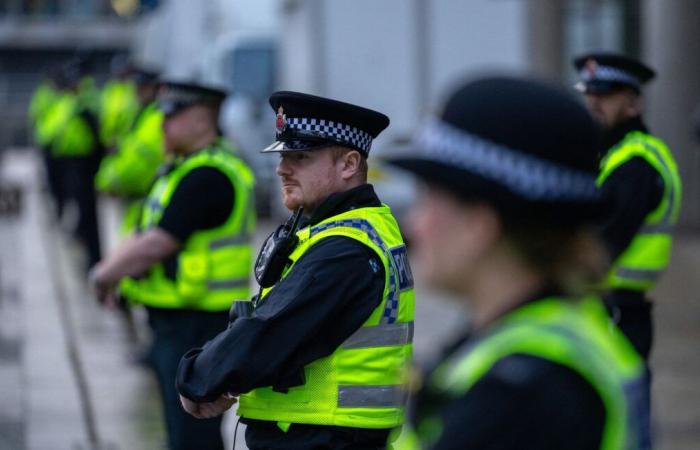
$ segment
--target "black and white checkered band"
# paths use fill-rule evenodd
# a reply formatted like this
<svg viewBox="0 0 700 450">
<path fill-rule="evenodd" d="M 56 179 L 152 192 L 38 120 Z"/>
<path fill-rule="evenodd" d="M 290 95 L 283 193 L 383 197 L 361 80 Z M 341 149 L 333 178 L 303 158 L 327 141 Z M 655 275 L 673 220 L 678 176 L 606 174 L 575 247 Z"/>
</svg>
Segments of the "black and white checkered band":
<svg viewBox="0 0 700 450">
<path fill-rule="evenodd" d="M 370 150 L 372 142 L 372 136 L 368 133 L 355 127 L 337 122 L 322 119 L 310 118 L 286 118 L 286 128 L 297 131 L 299 135 L 333 140 L 337 142 L 350 144 L 368 154 Z M 283 134 L 278 133 L 278 138 Z"/>
<path fill-rule="evenodd" d="M 530 200 L 545 201 L 588 201 L 597 199 L 600 195 L 595 183 L 595 176 L 562 166 L 518 151 L 466 132 L 438 119 L 432 119 L 419 135 L 418 140 L 421 156 L 430 160 L 459 167 L 506 186 L 509 190 Z"/>
<path fill-rule="evenodd" d="M 642 85 L 638 78 L 626 71 L 614 67 L 602 65 L 598 65 L 592 70 L 587 67 L 582 68 L 579 73 L 580 77 L 583 82 L 600 81 L 622 83 L 630 85 L 638 88 Z"/>
</svg>

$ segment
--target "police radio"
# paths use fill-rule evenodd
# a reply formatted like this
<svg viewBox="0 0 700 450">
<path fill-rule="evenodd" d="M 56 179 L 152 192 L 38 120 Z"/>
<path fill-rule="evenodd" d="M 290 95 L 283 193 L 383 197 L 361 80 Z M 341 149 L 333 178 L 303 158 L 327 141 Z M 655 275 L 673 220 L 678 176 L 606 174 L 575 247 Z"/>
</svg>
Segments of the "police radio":
<svg viewBox="0 0 700 450">
<path fill-rule="evenodd" d="M 257 258 L 254 271 L 256 280 L 261 288 L 267 288 L 273 286 L 281 277 L 283 271 L 290 261 L 289 257 L 299 241 L 296 232 L 303 213 L 303 207 L 300 207 L 287 221 L 268 236 Z"/>
</svg>

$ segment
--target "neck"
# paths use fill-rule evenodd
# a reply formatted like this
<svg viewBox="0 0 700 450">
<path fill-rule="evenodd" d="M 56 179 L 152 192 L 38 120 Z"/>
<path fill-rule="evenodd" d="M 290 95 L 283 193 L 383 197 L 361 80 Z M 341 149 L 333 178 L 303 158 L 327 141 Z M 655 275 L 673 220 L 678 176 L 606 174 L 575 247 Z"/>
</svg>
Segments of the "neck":
<svg viewBox="0 0 700 450">
<path fill-rule="evenodd" d="M 470 278 L 470 288 L 463 290 L 469 301 L 472 312 L 472 324 L 476 330 L 482 328 L 513 309 L 543 288 L 544 284 L 542 277 L 529 269 L 518 259 L 506 254 L 499 254 L 485 260 Z"/>
<path fill-rule="evenodd" d="M 604 142 L 606 151 L 617 144 L 624 138 L 626 134 L 632 131 L 637 131 L 648 132 L 647 128 L 643 121 L 641 116 L 635 116 L 626 119 L 605 130 L 604 137 L 605 141 Z"/>
</svg>

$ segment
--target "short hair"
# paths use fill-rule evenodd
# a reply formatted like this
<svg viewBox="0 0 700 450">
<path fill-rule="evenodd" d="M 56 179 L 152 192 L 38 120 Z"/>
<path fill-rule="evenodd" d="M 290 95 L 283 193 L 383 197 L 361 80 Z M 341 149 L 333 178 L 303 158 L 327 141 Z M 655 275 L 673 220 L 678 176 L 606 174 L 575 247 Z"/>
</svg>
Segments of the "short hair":
<svg viewBox="0 0 700 450">
<path fill-rule="evenodd" d="M 355 149 L 347 147 L 339 146 L 334 146 L 330 148 L 332 157 L 334 162 L 337 161 L 346 154 L 352 151 L 357 152 L 360 156 L 360 162 L 357 173 L 362 179 L 363 181 L 367 181 L 368 170 L 368 166 L 367 159 L 362 153 Z"/>
</svg>

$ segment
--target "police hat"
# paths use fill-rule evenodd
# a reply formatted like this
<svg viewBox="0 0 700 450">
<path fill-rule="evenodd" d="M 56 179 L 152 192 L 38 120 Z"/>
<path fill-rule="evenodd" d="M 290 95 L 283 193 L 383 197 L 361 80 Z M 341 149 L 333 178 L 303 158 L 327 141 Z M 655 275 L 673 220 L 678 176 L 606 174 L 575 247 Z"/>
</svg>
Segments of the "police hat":
<svg viewBox="0 0 700 450">
<path fill-rule="evenodd" d="M 73 56 L 62 64 L 60 68 L 61 75 L 62 87 L 66 88 L 70 88 L 74 86 L 79 82 L 81 78 L 89 74 L 91 68 L 90 63 L 84 56 Z"/>
<path fill-rule="evenodd" d="M 279 152 L 309 150 L 338 145 L 358 150 L 363 156 L 368 157 L 372 142 L 389 124 L 389 118 L 382 113 L 355 105 L 330 99 L 297 92 L 282 91 L 271 94 L 269 102 L 276 115 L 276 141 L 262 152 Z"/>
<path fill-rule="evenodd" d="M 158 109 L 166 116 L 172 115 L 180 111 L 185 108 L 198 104 L 207 106 L 218 109 L 226 96 L 226 92 L 217 88 L 205 86 L 188 82 L 163 81 L 160 86 L 157 96 Z"/>
<path fill-rule="evenodd" d="M 414 152 L 388 161 L 392 164 L 412 172 L 427 183 L 440 186 L 465 201 L 488 202 L 503 215 L 520 221 L 534 219 L 561 223 L 597 219 L 602 215 L 603 198 L 596 186 L 597 158 L 600 142 L 600 129 L 582 105 L 564 91 L 535 81 L 502 77 L 481 79 L 464 85 L 450 97 L 440 117 L 433 118 L 424 126 L 414 143 Z"/>
<path fill-rule="evenodd" d="M 133 66 L 129 69 L 127 77 L 132 80 L 138 84 L 154 84 L 158 82 L 159 75 L 157 71 L 153 70 L 153 69 L 140 66 Z"/>
<path fill-rule="evenodd" d="M 639 61 L 623 55 L 604 53 L 593 53 L 577 57 L 573 63 L 579 74 L 581 81 L 575 86 L 580 92 L 594 94 L 604 94 L 623 87 L 630 88 L 639 94 L 642 86 L 655 77 L 655 73 L 650 67 Z"/>
</svg>

